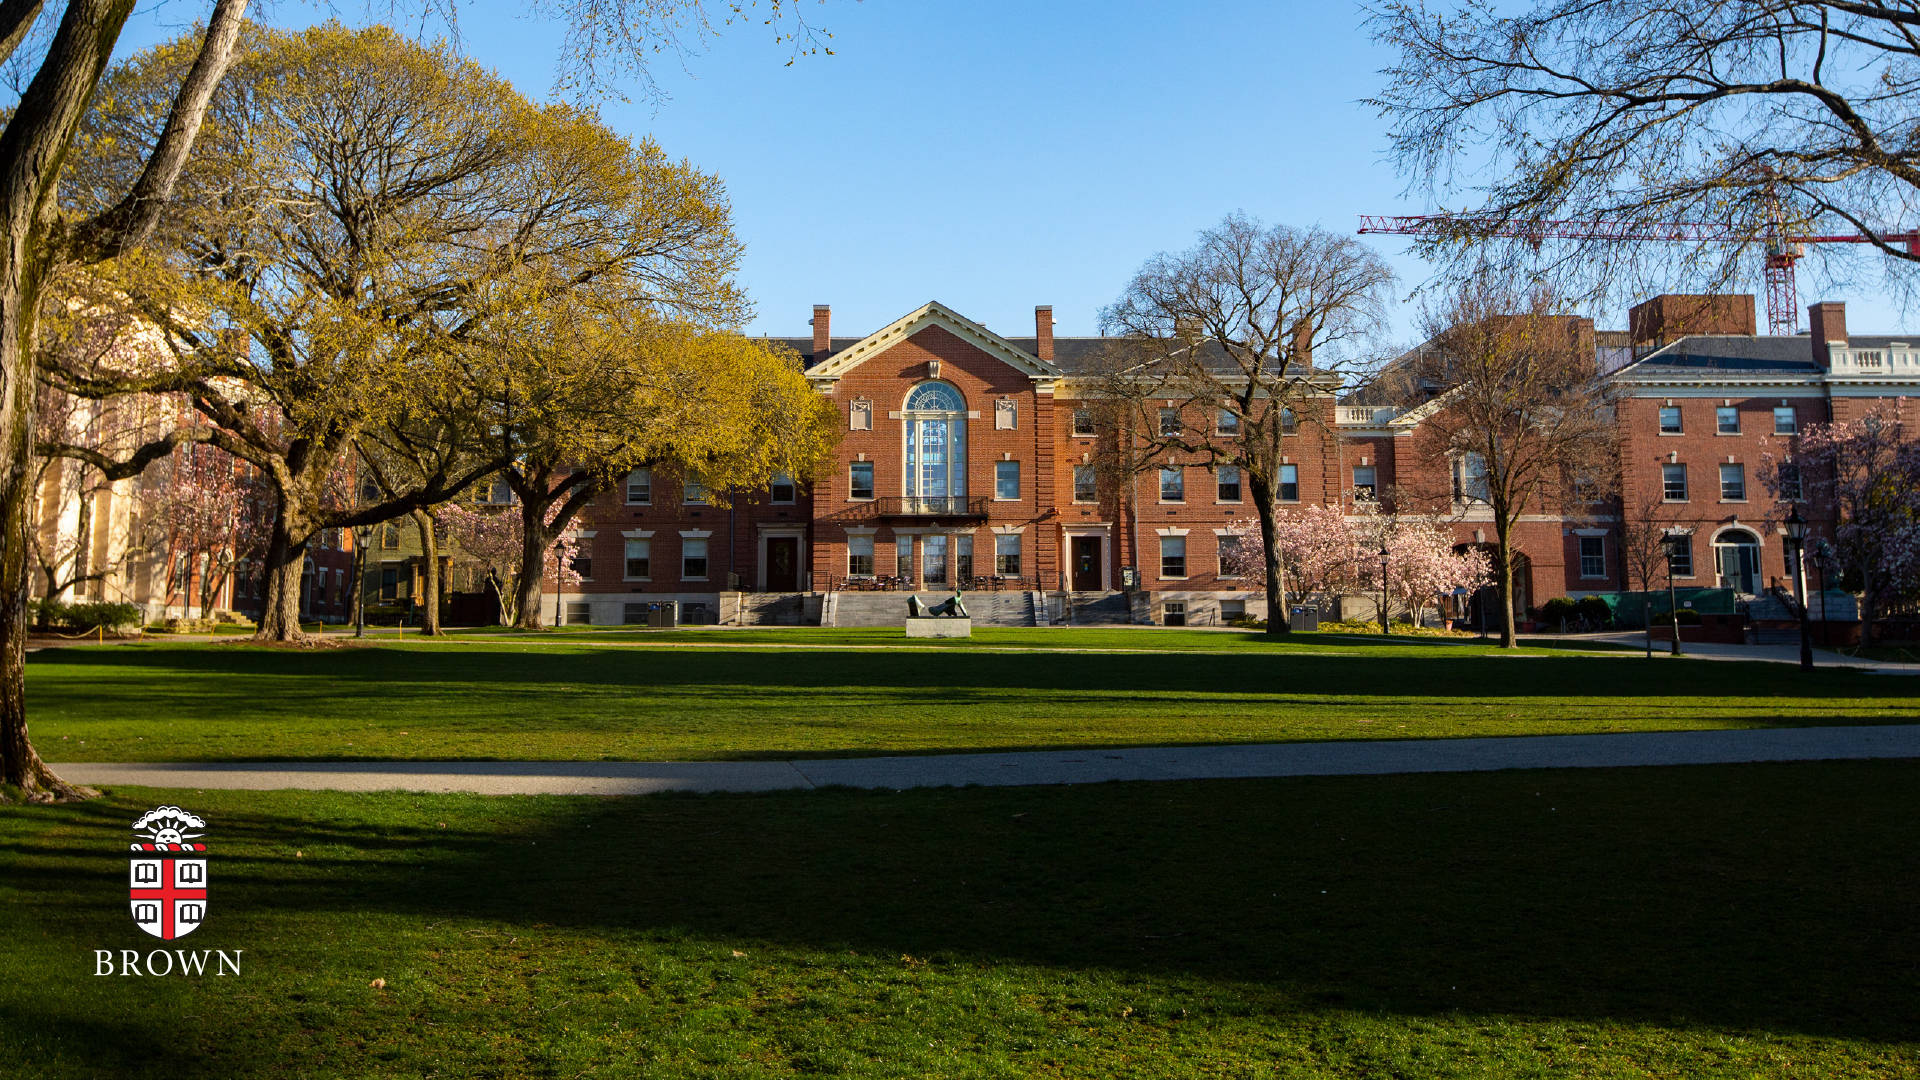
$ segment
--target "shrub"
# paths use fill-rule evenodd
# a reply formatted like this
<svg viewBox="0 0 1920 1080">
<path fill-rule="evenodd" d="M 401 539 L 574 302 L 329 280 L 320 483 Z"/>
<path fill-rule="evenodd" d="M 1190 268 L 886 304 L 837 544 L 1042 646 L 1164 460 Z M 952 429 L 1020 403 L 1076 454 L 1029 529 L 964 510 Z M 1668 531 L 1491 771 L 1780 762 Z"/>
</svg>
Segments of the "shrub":
<svg viewBox="0 0 1920 1080">
<path fill-rule="evenodd" d="M 1570 622 L 1579 616 L 1578 604 L 1569 597 L 1560 596 L 1548 600 L 1540 607 L 1540 619 L 1549 629 L 1558 629 L 1563 622 Z"/>
<path fill-rule="evenodd" d="M 139 628 L 143 621 L 143 611 L 138 605 L 123 603 L 95 602 L 69 604 L 55 600 L 43 599 L 34 602 L 33 616 L 36 624 L 75 631 L 90 630 L 103 626 L 114 633 Z"/>
<path fill-rule="evenodd" d="M 1575 605 L 1578 615 L 1593 625 L 1602 627 L 1610 625 L 1613 619 L 1612 609 L 1600 596 L 1587 596 L 1580 599 Z"/>
</svg>

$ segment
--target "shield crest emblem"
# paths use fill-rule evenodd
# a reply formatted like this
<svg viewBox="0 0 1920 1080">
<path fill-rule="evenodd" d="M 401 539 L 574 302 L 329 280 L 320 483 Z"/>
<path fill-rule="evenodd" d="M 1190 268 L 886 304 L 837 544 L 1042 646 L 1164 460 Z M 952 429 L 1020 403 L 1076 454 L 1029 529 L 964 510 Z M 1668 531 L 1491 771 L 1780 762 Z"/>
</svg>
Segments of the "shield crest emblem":
<svg viewBox="0 0 1920 1080">
<path fill-rule="evenodd" d="M 208 877 L 207 845 L 194 841 L 201 833 L 186 830 L 204 827 L 203 819 L 169 805 L 147 813 L 135 825 L 135 831 L 147 839 L 132 844 L 129 859 L 129 904 L 134 921 L 144 932 L 164 940 L 178 939 L 198 928 L 207 915 Z"/>
</svg>

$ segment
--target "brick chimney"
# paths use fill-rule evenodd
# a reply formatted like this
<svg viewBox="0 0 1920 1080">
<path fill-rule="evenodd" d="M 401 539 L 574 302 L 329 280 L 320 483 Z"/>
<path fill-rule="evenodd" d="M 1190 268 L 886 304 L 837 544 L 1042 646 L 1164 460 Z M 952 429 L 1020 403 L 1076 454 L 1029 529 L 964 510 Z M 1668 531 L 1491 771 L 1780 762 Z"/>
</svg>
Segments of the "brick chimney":
<svg viewBox="0 0 1920 1080">
<path fill-rule="evenodd" d="M 1830 369 L 1830 346 L 1837 345 L 1844 347 L 1846 343 L 1845 302 L 1823 301 L 1809 306 L 1809 319 L 1812 360 L 1823 369 Z"/>
<path fill-rule="evenodd" d="M 813 308 L 813 317 L 811 321 L 813 341 L 812 358 L 816 363 L 826 358 L 831 348 L 830 323 L 830 306 L 823 304 L 816 304 Z"/>
<path fill-rule="evenodd" d="M 1036 356 L 1044 363 L 1051 363 L 1054 355 L 1053 313 L 1050 305 L 1037 305 L 1035 309 L 1036 343 Z"/>
</svg>

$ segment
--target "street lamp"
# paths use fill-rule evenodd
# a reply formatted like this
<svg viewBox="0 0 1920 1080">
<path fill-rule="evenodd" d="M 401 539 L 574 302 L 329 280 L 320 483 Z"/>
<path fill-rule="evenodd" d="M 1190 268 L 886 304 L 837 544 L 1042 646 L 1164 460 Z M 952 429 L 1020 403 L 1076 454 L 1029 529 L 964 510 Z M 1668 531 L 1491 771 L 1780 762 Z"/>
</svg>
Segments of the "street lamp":
<svg viewBox="0 0 1920 1080">
<path fill-rule="evenodd" d="M 1689 542 L 1688 534 L 1677 531 L 1668 531 L 1663 534 L 1661 542 L 1666 554 L 1671 627 L 1672 633 L 1671 656 L 1683 656 L 1680 637 L 1680 627 L 1677 615 L 1677 595 L 1675 585 L 1675 561 L 1681 551 Z"/>
<path fill-rule="evenodd" d="M 1791 568 L 1798 611 L 1800 647 L 1800 666 L 1803 671 L 1813 671 L 1808 602 L 1804 565 L 1807 524 L 1795 503 L 1785 522 L 1785 541 L 1792 560 Z"/>
<path fill-rule="evenodd" d="M 1379 610 L 1380 625 L 1383 636 L 1389 634 L 1388 619 L 1388 591 L 1387 578 L 1389 562 L 1389 552 L 1384 542 L 1379 552 L 1381 573 L 1380 577 L 1381 595 Z"/>
</svg>

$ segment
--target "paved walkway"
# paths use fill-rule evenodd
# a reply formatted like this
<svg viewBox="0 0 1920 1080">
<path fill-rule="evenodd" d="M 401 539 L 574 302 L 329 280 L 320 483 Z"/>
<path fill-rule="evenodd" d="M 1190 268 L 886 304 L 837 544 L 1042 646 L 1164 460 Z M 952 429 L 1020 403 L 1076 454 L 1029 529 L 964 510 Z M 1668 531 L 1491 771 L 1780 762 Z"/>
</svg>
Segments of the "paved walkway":
<svg viewBox="0 0 1920 1080">
<path fill-rule="evenodd" d="M 1682 642 L 1684 657 L 1713 660 L 1754 661 L 1799 664 L 1799 647 L 1797 643 L 1752 645 L 1694 642 Z M 1851 657 L 1817 647 L 1811 650 L 1816 667 L 1849 667 L 1880 674 L 1920 675 L 1920 663 L 1874 660 Z M 1580 636 L 1590 640 L 1643 647 L 1644 635 L 1637 633 L 1606 633 Z M 1655 657 L 1669 654 L 1670 642 L 1654 641 Z M 1537 638 L 1532 640 L 1546 641 L 1553 639 Z"/>
<path fill-rule="evenodd" d="M 498 794 L 638 795 L 672 791 L 747 792 L 840 786 L 889 789 L 972 785 L 999 786 L 1090 783 L 1120 780 L 1176 780 L 1707 764 L 1877 758 L 1920 758 L 1920 724 L 1525 737 L 1329 742 L 728 762 L 411 762 L 154 764 L 73 763 L 54 766 L 65 779 L 83 784 L 239 789 L 407 790 Z"/>
</svg>

